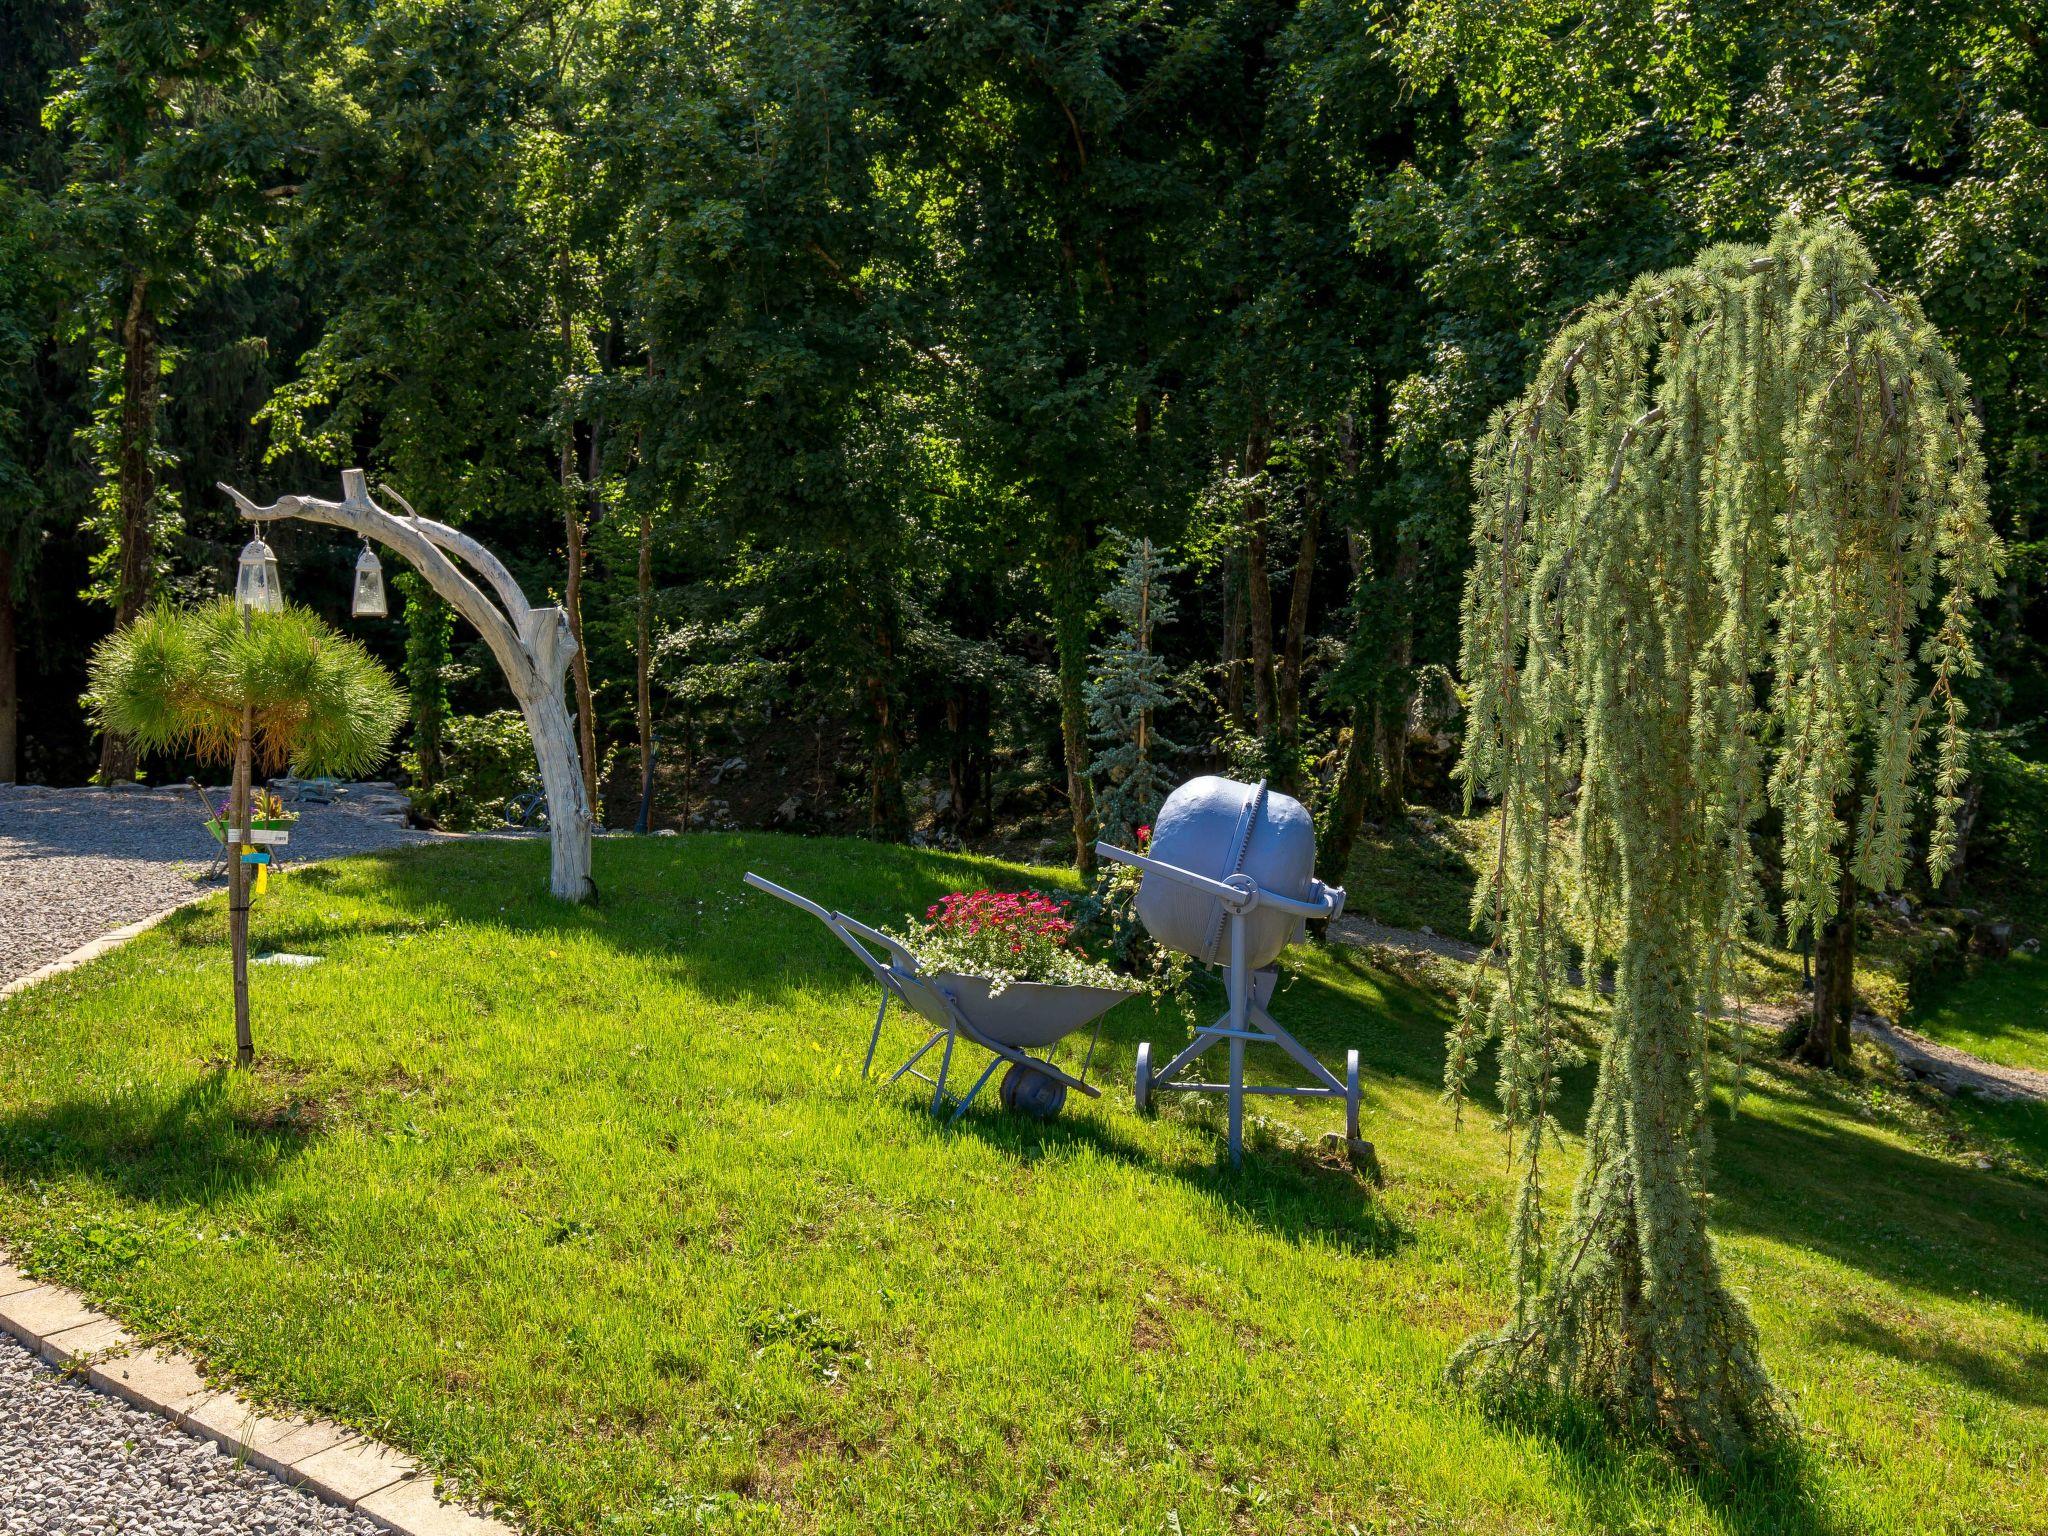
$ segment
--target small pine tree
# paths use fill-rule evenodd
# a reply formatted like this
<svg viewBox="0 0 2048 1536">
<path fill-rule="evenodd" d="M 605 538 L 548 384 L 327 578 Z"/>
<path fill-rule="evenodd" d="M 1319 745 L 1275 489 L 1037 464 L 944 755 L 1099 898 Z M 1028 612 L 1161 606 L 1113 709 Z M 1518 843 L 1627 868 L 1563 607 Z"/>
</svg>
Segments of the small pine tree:
<svg viewBox="0 0 2048 1536">
<path fill-rule="evenodd" d="M 1089 771 L 1095 786 L 1099 824 L 1104 836 L 1128 839 L 1155 815 L 1167 791 L 1164 760 L 1182 749 L 1157 731 L 1155 716 L 1173 702 L 1168 665 L 1152 646 L 1156 627 L 1173 619 L 1174 606 L 1166 584 L 1178 569 L 1167 564 L 1149 539 L 1133 540 L 1119 577 L 1105 600 L 1116 626 L 1111 639 L 1092 652 L 1087 704 L 1091 741 L 1096 745 Z"/>
</svg>

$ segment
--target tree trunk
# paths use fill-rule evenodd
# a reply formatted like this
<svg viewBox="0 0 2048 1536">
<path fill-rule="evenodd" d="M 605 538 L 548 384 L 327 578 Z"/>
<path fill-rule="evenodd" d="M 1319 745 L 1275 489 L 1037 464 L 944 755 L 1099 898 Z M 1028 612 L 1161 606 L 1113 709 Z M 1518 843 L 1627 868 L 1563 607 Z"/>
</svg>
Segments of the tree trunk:
<svg viewBox="0 0 2048 1536">
<path fill-rule="evenodd" d="M 1326 825 L 1319 837 L 1317 859 L 1319 877 L 1332 886 L 1341 886 L 1369 807 L 1376 799 L 1378 758 L 1374 749 L 1373 706 L 1365 705 L 1354 710 L 1346 748 Z"/>
<path fill-rule="evenodd" d="M 1794 1054 L 1797 1059 L 1820 1068 L 1841 1069 L 1851 1062 L 1856 993 L 1854 976 L 1856 911 L 1859 893 L 1853 870 L 1853 845 L 1862 803 L 1860 788 L 1848 795 L 1845 819 L 1851 842 L 1842 852 L 1838 875 L 1837 912 L 1820 930 L 1814 944 L 1812 1012 Z"/>
<path fill-rule="evenodd" d="M 12 546 L 0 545 L 0 782 L 15 783 L 19 777 L 18 732 L 19 699 L 18 684 L 17 612 L 15 594 L 17 558 Z"/>
<path fill-rule="evenodd" d="M 864 681 L 869 697 L 873 726 L 870 761 L 869 828 L 879 835 L 896 841 L 906 838 L 909 831 L 909 814 L 901 776 L 901 743 L 896 711 L 895 665 L 897 648 L 894 615 L 885 606 L 874 614 L 872 633 L 875 649 Z"/>
<path fill-rule="evenodd" d="M 236 1040 L 236 1068 L 247 1070 L 254 1062 L 248 977 L 249 873 L 241 855 L 251 846 L 243 840 L 250 823 L 251 804 L 252 708 L 245 705 L 238 739 L 232 781 L 228 835 L 225 841 L 229 869 L 232 982 Z"/>
<path fill-rule="evenodd" d="M 647 833 L 650 824 L 654 765 L 651 694 L 652 502 L 643 503 L 639 520 L 636 580 L 635 647 L 636 727 L 638 740 L 641 796 L 635 827 L 636 832 Z"/>
<path fill-rule="evenodd" d="M 1243 659 L 1246 618 L 1245 583 L 1242 577 L 1243 553 L 1240 549 L 1226 559 L 1221 566 L 1225 587 L 1225 621 L 1221 660 L 1223 671 L 1224 707 L 1229 720 L 1241 729 L 1246 725 L 1245 706 L 1245 683 Z"/>
<path fill-rule="evenodd" d="M 1092 875 L 1096 865 L 1093 803 L 1087 774 L 1089 755 L 1086 740 L 1087 719 L 1085 702 L 1091 598 L 1086 577 L 1086 550 L 1081 532 L 1068 532 L 1055 554 L 1051 595 L 1057 655 L 1061 734 L 1077 870 Z"/>
<path fill-rule="evenodd" d="M 1502 1330 L 1474 1341 L 1452 1363 L 1454 1377 L 1476 1378 L 1501 1397 L 1566 1390 L 1595 1404 L 1614 1422 L 1639 1428 L 1661 1426 L 1681 1444 L 1704 1450 L 1724 1444 L 1729 1428 L 1759 1432 L 1774 1400 L 1762 1365 L 1754 1323 L 1726 1286 L 1708 1226 L 1708 1205 L 1697 1141 L 1698 1088 L 1689 1064 L 1701 998 L 1677 958 L 1687 951 L 1677 916 L 1686 905 L 1673 887 L 1673 862 L 1658 848 L 1623 870 L 1642 903 L 1619 937 L 1615 992 L 1584 1136 L 1585 1152 L 1567 1219 L 1555 1241 L 1542 1245 L 1550 1260 L 1538 1292 Z M 1686 835 L 1681 815 L 1667 815 L 1662 846 L 1675 846 Z M 1631 786 L 1635 802 L 1653 806 L 1660 797 L 1649 785 Z"/>
<path fill-rule="evenodd" d="M 576 735 L 580 772 L 583 778 L 586 803 L 594 807 L 597 801 L 594 713 L 581 614 L 585 529 L 580 502 L 574 492 L 574 432 L 565 432 L 560 455 L 560 481 L 563 499 L 567 571 L 564 605 L 571 635 L 577 646 L 570 665 L 577 705 Z"/>
<path fill-rule="evenodd" d="M 153 455 L 159 386 L 157 325 L 150 307 L 149 278 L 139 272 L 132 277 L 121 331 L 123 354 L 123 395 L 117 475 L 117 565 L 114 624 L 117 629 L 133 622 L 152 596 L 155 564 L 153 509 L 155 494 Z M 103 737 L 99 776 L 104 785 L 133 780 L 138 758 L 131 742 L 110 732 Z"/>
<path fill-rule="evenodd" d="M 543 673 L 538 690 L 516 693 L 534 745 L 548 810 L 551 860 L 550 892 L 559 898 L 580 902 L 595 893 L 591 872 L 591 817 L 572 726 L 561 689 L 559 668 L 551 679 Z"/>
<path fill-rule="evenodd" d="M 1312 590 L 1321 515 L 1320 503 L 1312 500 L 1305 513 L 1289 595 L 1289 606 L 1276 687 L 1277 737 L 1284 751 L 1280 766 L 1282 787 L 1298 796 L 1303 792 L 1297 762 L 1300 733 L 1300 688 L 1306 635 L 1312 603 Z"/>
<path fill-rule="evenodd" d="M 988 780 L 990 710 L 985 686 L 971 683 L 948 691 L 945 701 L 945 716 L 949 741 L 948 766 L 948 788 L 952 797 L 953 824 L 957 834 L 964 838 L 986 833 L 990 826 Z"/>
<path fill-rule="evenodd" d="M 1275 738 L 1275 714 L 1272 600 L 1268 569 L 1267 524 L 1270 508 L 1263 488 L 1248 496 L 1245 507 L 1247 606 L 1254 720 L 1261 743 L 1270 748 Z M 1262 424 L 1249 440 L 1244 460 L 1247 477 L 1262 474 L 1269 456 L 1269 444 Z"/>
<path fill-rule="evenodd" d="M 1377 770 L 1372 810 L 1382 819 L 1392 821 L 1405 814 L 1409 719 L 1415 695 L 1413 673 L 1414 655 L 1413 602 L 1420 557 L 1412 536 L 1404 532 L 1397 536 L 1393 575 L 1392 613 L 1384 666 L 1384 678 L 1375 703 L 1372 724 Z"/>
</svg>

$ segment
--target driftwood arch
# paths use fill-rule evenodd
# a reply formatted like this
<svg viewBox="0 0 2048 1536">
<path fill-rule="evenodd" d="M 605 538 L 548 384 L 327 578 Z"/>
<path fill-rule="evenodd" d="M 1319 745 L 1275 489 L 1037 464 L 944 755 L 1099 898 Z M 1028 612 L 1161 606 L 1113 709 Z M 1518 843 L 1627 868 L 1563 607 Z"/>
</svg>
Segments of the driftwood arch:
<svg viewBox="0 0 2048 1536">
<path fill-rule="evenodd" d="M 444 524 L 418 516 L 400 496 L 383 486 L 381 492 L 405 510 L 402 516 L 387 511 L 371 499 L 362 469 L 345 469 L 340 502 L 290 495 L 261 507 L 230 485 L 220 484 L 246 520 L 256 523 L 293 519 L 345 528 L 399 553 L 483 637 L 503 671 L 530 731 L 548 809 L 552 894 L 577 902 L 592 896 L 592 815 L 585 791 L 565 689 L 566 669 L 577 648 L 563 608 L 530 606 L 518 584 L 500 560 L 476 540 Z M 490 588 L 488 593 L 456 562 L 465 562 Z"/>
</svg>

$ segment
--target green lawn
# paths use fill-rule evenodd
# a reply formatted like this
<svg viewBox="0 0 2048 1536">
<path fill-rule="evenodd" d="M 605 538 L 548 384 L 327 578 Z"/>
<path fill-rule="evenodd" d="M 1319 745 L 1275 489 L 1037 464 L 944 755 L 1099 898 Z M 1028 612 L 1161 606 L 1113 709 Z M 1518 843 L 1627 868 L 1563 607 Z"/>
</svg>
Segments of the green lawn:
<svg viewBox="0 0 2048 1536">
<path fill-rule="evenodd" d="M 1939 1116 L 1898 1093 L 1763 1071 L 1741 1118 L 1719 1126 L 1717 1221 L 1733 1281 L 1753 1298 L 1771 1365 L 1806 1424 L 1803 1453 L 1706 1488 L 1623 1446 L 1493 1423 L 1439 1383 L 1448 1350 L 1503 1312 L 1507 1169 L 1483 1110 L 1456 1132 L 1439 1095 L 1443 1006 L 1343 954 L 1306 954 L 1275 1012 L 1320 1049 L 1361 1048 L 1384 1191 L 1318 1159 L 1312 1138 L 1339 1124 L 1330 1105 L 1280 1109 L 1231 1172 L 1208 1104 L 1137 1117 L 1125 1080 L 1137 1039 L 1180 1039 L 1182 1024 L 1132 1003 L 1109 1017 L 1111 1092 L 1043 1126 L 980 1107 L 949 1131 L 909 1091 L 859 1080 L 872 991 L 822 927 L 738 883 L 747 867 L 877 919 L 969 882 L 1051 880 L 1049 872 L 848 841 L 709 835 L 598 845 L 602 904 L 576 911 L 545 899 L 542 846 L 474 843 L 347 862 L 295 874 L 257 908 L 257 944 L 327 956 L 318 968 L 256 970 L 257 1074 L 222 1071 L 230 1033 L 219 905 L 189 910 L 107 959 L 0 1005 L 0 1232 L 31 1269 L 78 1285 L 135 1328 L 185 1343 L 253 1395 L 359 1423 L 543 1531 L 1132 1532 L 2042 1532 L 2048 1511 L 2048 1186 L 2020 1160 L 2033 1132 Z M 2018 1148 L 2014 1161 L 1979 1169 L 1985 1146 Z"/>
<path fill-rule="evenodd" d="M 2005 1065 L 2048 1070 L 2048 964 L 2040 955 L 2020 953 L 2002 961 L 1977 963 L 1970 971 L 1923 984 L 1923 995 L 1907 1018 L 1910 1027 L 1938 1041 Z"/>
</svg>

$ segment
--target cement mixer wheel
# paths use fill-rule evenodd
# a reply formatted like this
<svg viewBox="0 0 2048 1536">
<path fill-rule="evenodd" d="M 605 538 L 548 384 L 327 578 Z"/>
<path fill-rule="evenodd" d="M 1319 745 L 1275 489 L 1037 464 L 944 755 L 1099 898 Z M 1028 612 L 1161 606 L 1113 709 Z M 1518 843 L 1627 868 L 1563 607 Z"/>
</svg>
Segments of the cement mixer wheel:
<svg viewBox="0 0 2048 1536">
<path fill-rule="evenodd" d="M 1067 1098 L 1067 1085 L 1051 1075 L 1020 1063 L 1011 1065 L 1005 1073 L 999 1085 L 999 1100 L 1005 1108 L 1041 1120 L 1051 1120 L 1059 1114 Z"/>
<path fill-rule="evenodd" d="M 1134 1085 L 1135 1106 L 1140 1113 L 1150 1113 L 1152 1108 L 1151 1099 L 1152 1072 L 1149 1042 L 1142 1042 L 1137 1051 Z"/>
</svg>

